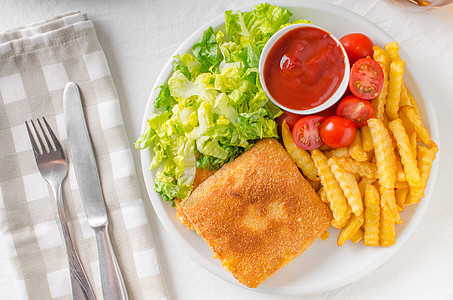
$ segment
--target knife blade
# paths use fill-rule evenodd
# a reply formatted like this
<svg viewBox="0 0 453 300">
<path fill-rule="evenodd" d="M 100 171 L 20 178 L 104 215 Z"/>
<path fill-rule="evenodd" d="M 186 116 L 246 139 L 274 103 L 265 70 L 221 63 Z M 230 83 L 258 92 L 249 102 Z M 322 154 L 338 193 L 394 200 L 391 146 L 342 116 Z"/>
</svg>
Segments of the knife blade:
<svg viewBox="0 0 453 300">
<path fill-rule="evenodd" d="M 66 85 L 63 97 L 65 122 L 70 149 L 70 153 L 81 197 L 83 202 L 89 225 L 94 229 L 98 248 L 99 260 L 102 287 L 104 299 L 128 299 L 127 293 L 123 278 L 113 249 L 108 231 L 108 217 L 97 166 L 95 157 L 90 137 L 85 118 L 80 92 L 77 83 L 71 82 Z"/>
</svg>

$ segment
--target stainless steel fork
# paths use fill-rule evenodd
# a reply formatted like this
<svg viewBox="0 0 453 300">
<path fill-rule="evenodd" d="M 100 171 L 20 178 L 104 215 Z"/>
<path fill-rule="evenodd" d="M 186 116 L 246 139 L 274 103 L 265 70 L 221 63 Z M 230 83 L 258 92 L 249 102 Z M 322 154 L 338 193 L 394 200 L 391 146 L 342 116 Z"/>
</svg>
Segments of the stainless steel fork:
<svg viewBox="0 0 453 300">
<path fill-rule="evenodd" d="M 68 164 L 64 152 L 60 143 L 44 117 L 41 117 L 47 129 L 47 133 L 39 119 L 37 119 L 38 129 L 33 121 L 25 122 L 31 143 L 38 168 L 41 175 L 52 187 L 57 203 L 58 212 L 63 232 L 68 258 L 70 271 L 73 299 L 96 299 L 93 291 L 73 244 L 70 234 L 65 215 L 62 194 L 62 183 L 68 172 Z M 45 143 L 43 141 L 42 136 L 44 137 Z M 35 134 L 33 135 L 32 130 Z"/>
</svg>

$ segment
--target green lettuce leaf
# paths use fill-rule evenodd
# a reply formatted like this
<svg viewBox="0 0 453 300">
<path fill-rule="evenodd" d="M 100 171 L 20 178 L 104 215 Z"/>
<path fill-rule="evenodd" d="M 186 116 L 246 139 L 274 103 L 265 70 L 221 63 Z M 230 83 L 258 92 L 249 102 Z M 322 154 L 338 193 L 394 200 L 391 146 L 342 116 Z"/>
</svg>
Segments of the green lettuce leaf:
<svg viewBox="0 0 453 300">
<path fill-rule="evenodd" d="M 230 162 L 253 145 L 258 139 L 278 137 L 275 118 L 283 112 L 269 100 L 260 83 L 258 68 L 260 55 L 267 40 L 280 28 L 287 25 L 291 14 L 288 10 L 264 3 L 249 12 L 225 12 L 226 35 L 221 31 L 215 32 L 210 26 L 192 48 L 192 52 L 176 56 L 172 64 L 173 71 L 167 82 L 159 87 L 160 91 L 154 102 L 156 112 L 148 120 L 148 127 L 137 140 L 135 144 L 137 149 L 150 149 L 153 153 L 150 168 L 156 170 L 154 189 L 166 200 L 174 203 L 175 198 L 186 200 L 191 191 L 197 168 L 216 170 L 226 163 Z M 299 20 L 295 22 L 306 22 Z"/>
<path fill-rule="evenodd" d="M 170 110 L 176 103 L 175 99 L 171 96 L 169 88 L 167 83 L 165 83 L 158 87 L 160 91 L 157 97 L 155 98 L 153 103 L 154 107 L 158 109 L 162 107 L 166 110 Z"/>
<path fill-rule="evenodd" d="M 196 57 L 201 64 L 201 72 L 207 72 L 212 69 L 218 66 L 223 59 L 221 52 L 217 43 L 216 36 L 212 28 L 210 26 L 203 34 L 201 38 L 193 45 L 192 50 L 193 55 Z"/>
<path fill-rule="evenodd" d="M 265 109 L 261 108 L 256 111 L 251 113 L 243 113 L 239 115 L 238 120 L 238 129 L 240 134 L 249 140 L 256 140 L 271 137 L 278 138 L 277 130 L 277 126 L 275 122 L 271 119 L 266 119 L 267 112 Z"/>
<path fill-rule="evenodd" d="M 162 196 L 164 200 L 172 202 L 172 206 L 175 206 L 174 199 L 176 198 L 181 199 L 185 199 L 189 196 L 192 186 L 186 186 L 178 185 L 172 176 L 167 176 L 162 173 L 157 173 L 154 182 L 154 190 Z"/>
<path fill-rule="evenodd" d="M 233 11 L 229 10 L 225 12 L 225 18 L 226 34 L 233 36 L 237 41 L 241 40 L 247 44 L 255 42 L 266 42 L 280 27 L 280 26 L 288 22 L 292 14 L 289 10 L 274 6 L 267 3 L 263 3 L 258 5 L 257 5 L 255 9 L 249 12 L 240 12 L 240 11 L 233 13 Z"/>
<path fill-rule="evenodd" d="M 189 79 L 194 78 L 199 75 L 199 71 L 201 64 L 195 57 L 190 54 L 186 53 L 182 55 L 183 56 L 177 55 L 175 56 L 176 60 L 175 59 L 172 63 L 173 72 L 178 70 L 182 73 Z"/>
</svg>

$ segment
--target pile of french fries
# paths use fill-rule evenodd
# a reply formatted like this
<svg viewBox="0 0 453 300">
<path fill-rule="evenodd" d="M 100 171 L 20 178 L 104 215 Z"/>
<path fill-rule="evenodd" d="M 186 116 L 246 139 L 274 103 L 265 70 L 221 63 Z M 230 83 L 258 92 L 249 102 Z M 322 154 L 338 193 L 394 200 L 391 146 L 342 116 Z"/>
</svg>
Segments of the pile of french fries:
<svg viewBox="0 0 453 300">
<path fill-rule="evenodd" d="M 387 247 L 395 244 L 395 224 L 402 224 L 400 214 L 407 205 L 415 204 L 421 200 L 438 147 L 432 140 L 427 129 L 423 126 L 418 106 L 414 98 L 408 90 L 403 79 L 405 63 L 399 56 L 399 46 L 395 41 L 386 45 L 384 50 L 378 46 L 373 47 L 374 52 L 373 57 L 382 67 L 384 74 L 384 83 L 381 93 L 371 101 L 375 112 L 375 117 L 368 120 L 368 124 L 358 129 L 353 141 L 347 148 L 333 149 L 326 146 L 308 151 L 298 148 L 294 143 L 291 132 L 286 123 L 282 124 L 282 139 L 285 147 L 307 179 L 317 191 L 321 199 L 329 205 L 333 215 L 332 226 L 341 230 L 336 242 L 340 247 L 349 239 L 356 243 L 363 240 L 364 245 L 371 246 L 381 245 Z M 328 237 L 323 234 L 323 239 Z"/>
</svg>

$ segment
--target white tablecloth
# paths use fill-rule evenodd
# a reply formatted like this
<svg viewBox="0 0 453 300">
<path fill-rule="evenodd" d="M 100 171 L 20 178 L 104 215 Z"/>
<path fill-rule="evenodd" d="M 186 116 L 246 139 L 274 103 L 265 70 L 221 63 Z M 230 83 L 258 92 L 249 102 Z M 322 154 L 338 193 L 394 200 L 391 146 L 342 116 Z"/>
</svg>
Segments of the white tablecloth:
<svg viewBox="0 0 453 300">
<path fill-rule="evenodd" d="M 407 11 L 383 0 L 332 0 L 331 3 L 350 9 L 377 24 L 393 37 L 414 61 L 425 80 L 433 102 L 440 128 L 440 167 L 435 188 L 429 207 L 413 235 L 396 254 L 374 272 L 343 288 L 305 298 L 310 299 L 451 299 L 453 294 L 453 200 L 452 158 L 448 147 L 453 147 L 453 138 L 449 129 L 453 103 L 451 88 L 453 79 L 453 6 L 424 12 Z M 143 112 L 154 81 L 164 64 L 179 44 L 203 24 L 222 13 L 227 9 L 233 9 L 249 2 L 245 0 L 216 1 L 208 0 L 188 1 L 184 0 L 122 1 L 40 1 L 4 0 L 0 5 L 0 32 L 5 30 L 52 17 L 68 11 L 80 10 L 87 13 L 94 22 L 102 46 L 105 52 L 119 93 L 122 111 L 130 141 L 134 142 L 140 133 Z M 176 299 L 282 299 L 280 297 L 255 293 L 230 284 L 209 273 L 184 253 L 168 235 L 149 206 L 152 224 L 167 285 L 172 297 Z M 0 299 L 13 299 L 17 298 L 5 253 L 0 251 Z M 138 150 L 135 154 L 137 170 L 139 168 L 139 155 Z M 142 183 L 143 196 L 147 199 L 145 189 Z"/>
</svg>

